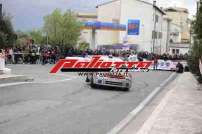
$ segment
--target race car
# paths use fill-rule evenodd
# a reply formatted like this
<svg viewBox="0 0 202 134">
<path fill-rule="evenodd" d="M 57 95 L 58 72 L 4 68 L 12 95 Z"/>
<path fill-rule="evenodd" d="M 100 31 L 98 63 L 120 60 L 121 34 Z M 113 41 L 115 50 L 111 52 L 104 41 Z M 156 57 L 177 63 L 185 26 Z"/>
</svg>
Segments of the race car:
<svg viewBox="0 0 202 134">
<path fill-rule="evenodd" d="M 88 77 L 86 80 L 88 82 L 90 82 L 90 86 L 93 88 L 99 87 L 99 86 L 116 87 L 121 89 L 125 91 L 129 91 L 132 85 L 132 75 L 129 73 L 125 74 L 127 73 L 123 71 L 124 72 L 117 72 L 101 73 L 94 73 L 89 76 Z M 111 57 L 105 57 L 107 56 L 101 58 L 105 61 L 112 61 L 114 62 L 119 61 L 121 62 L 124 61 L 119 58 Z"/>
</svg>

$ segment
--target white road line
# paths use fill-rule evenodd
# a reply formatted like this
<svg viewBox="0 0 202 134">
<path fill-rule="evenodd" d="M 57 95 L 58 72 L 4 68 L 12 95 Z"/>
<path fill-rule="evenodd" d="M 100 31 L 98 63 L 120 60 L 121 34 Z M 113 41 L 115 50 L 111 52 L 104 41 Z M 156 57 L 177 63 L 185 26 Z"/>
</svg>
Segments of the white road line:
<svg viewBox="0 0 202 134">
<path fill-rule="evenodd" d="M 154 91 L 144 100 L 132 111 L 120 122 L 112 129 L 106 134 L 117 134 L 126 127 L 139 112 L 143 110 L 143 109 L 153 98 L 170 80 L 174 77 L 175 73 L 173 73 L 161 84 L 160 85 L 160 86 L 154 89 Z"/>
<path fill-rule="evenodd" d="M 63 82 L 72 80 L 73 79 L 74 79 L 73 77 L 72 79 L 66 79 L 53 81 L 41 82 L 20 82 L 10 83 L 0 84 L 0 88 L 5 87 L 14 86 L 26 84 L 51 84 Z"/>
<path fill-rule="evenodd" d="M 14 83 L 10 83 L 0 84 L 0 88 L 4 87 L 13 86 L 25 84 L 31 83 L 33 82 L 16 82 Z"/>
<path fill-rule="evenodd" d="M 31 83 L 38 84 L 51 84 L 63 82 L 68 81 L 73 79 L 63 79 L 61 80 L 50 81 L 44 82 L 33 82 Z"/>
</svg>

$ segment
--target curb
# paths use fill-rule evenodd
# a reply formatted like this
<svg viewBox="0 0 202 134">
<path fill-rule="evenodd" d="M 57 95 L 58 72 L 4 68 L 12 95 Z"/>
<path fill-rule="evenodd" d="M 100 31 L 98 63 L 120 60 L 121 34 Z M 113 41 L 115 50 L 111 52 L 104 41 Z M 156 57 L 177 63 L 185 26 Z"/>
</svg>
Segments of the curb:
<svg viewBox="0 0 202 134">
<path fill-rule="evenodd" d="M 147 104 L 149 104 L 152 99 L 163 89 L 165 85 L 167 85 L 172 78 L 177 74 L 173 73 L 168 77 L 168 78 L 157 87 L 154 90 L 150 95 L 149 94 L 145 100 L 144 100 L 132 111 L 120 122 L 112 129 L 106 134 L 119 134 L 133 119 L 144 109 Z"/>
</svg>

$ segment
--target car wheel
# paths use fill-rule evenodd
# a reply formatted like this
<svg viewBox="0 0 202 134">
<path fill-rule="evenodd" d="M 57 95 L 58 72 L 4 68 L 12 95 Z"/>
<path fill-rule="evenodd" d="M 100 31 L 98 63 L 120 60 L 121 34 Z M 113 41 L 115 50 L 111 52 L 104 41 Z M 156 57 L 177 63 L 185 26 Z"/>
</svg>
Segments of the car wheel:
<svg viewBox="0 0 202 134">
<path fill-rule="evenodd" d="M 91 88 L 96 88 L 96 84 L 94 84 L 93 79 L 92 77 L 90 84 Z"/>
<path fill-rule="evenodd" d="M 87 76 L 86 78 L 86 82 L 90 82 L 90 80 Z"/>
<path fill-rule="evenodd" d="M 126 92 L 131 90 L 129 89 L 131 88 L 123 88 L 123 91 L 127 91 Z"/>
</svg>

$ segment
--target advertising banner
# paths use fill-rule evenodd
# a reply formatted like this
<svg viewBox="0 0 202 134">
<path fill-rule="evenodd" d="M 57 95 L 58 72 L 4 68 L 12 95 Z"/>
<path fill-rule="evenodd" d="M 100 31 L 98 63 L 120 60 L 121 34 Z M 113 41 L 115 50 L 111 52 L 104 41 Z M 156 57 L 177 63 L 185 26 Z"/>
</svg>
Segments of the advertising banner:
<svg viewBox="0 0 202 134">
<path fill-rule="evenodd" d="M 92 21 L 89 21 L 81 23 L 83 24 L 82 27 L 84 29 L 93 29 L 108 30 L 113 30 L 126 31 L 126 25 L 114 23 L 106 22 Z"/>
<path fill-rule="evenodd" d="M 140 20 L 128 20 L 128 35 L 139 35 L 140 25 Z"/>
<path fill-rule="evenodd" d="M 172 71 L 176 70 L 176 67 L 178 63 L 178 61 L 174 61 L 168 60 L 166 61 L 162 60 L 158 60 L 157 70 L 159 70 Z M 185 67 L 186 65 L 187 67 L 187 63 L 184 61 L 179 62 Z M 150 67 L 148 68 L 152 70 L 154 69 L 154 61 Z"/>
<path fill-rule="evenodd" d="M 157 69 L 162 70 L 167 70 L 168 71 L 177 69 L 176 68 L 177 62 L 174 62 L 170 60 L 166 61 L 162 60 L 158 60 L 158 64 Z"/>
</svg>

